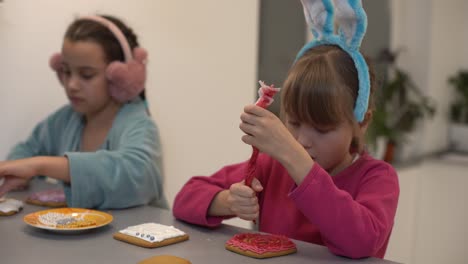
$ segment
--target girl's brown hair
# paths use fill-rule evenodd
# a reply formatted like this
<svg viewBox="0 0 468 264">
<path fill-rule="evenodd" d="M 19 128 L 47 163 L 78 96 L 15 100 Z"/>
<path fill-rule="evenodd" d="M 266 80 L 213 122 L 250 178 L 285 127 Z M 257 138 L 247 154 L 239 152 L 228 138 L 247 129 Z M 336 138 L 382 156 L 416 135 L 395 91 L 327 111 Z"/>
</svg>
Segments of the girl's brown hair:
<svg viewBox="0 0 468 264">
<path fill-rule="evenodd" d="M 353 113 L 358 91 L 358 74 L 352 58 L 347 53 L 337 46 L 333 45 L 322 45 L 309 50 L 292 66 L 284 83 L 281 100 L 282 100 L 282 107 L 281 114 L 283 118 L 287 116 L 296 121 L 316 126 L 334 127 L 341 122 L 346 121 L 353 125 L 355 132 L 354 138 L 351 145 L 352 151 L 362 151 L 363 145 L 362 140 L 363 135 L 357 133 L 359 127 Z M 373 72 L 368 62 L 370 74 L 370 81 L 371 85 L 369 103 L 369 110 L 373 109 L 373 94 L 375 83 Z"/>
</svg>

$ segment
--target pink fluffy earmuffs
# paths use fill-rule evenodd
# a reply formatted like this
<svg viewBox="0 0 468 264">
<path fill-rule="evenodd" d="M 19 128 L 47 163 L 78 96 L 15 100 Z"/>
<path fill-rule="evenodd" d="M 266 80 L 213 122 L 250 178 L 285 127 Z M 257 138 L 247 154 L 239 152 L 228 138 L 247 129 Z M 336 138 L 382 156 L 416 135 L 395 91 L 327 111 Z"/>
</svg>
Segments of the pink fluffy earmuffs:
<svg viewBox="0 0 468 264">
<path fill-rule="evenodd" d="M 87 19 L 95 21 L 107 27 L 112 32 L 119 42 L 125 57 L 125 62 L 118 61 L 114 61 L 109 64 L 106 70 L 106 76 L 108 80 L 109 93 L 113 98 L 119 102 L 124 103 L 138 96 L 144 89 L 146 78 L 146 64 L 148 55 L 146 50 L 140 47 L 135 48 L 131 51 L 127 40 L 122 32 L 111 21 L 99 16 L 86 16 L 79 19 Z M 61 53 L 55 53 L 50 57 L 49 64 L 52 69 L 57 72 L 57 77 L 63 86 L 62 57 Z"/>
</svg>

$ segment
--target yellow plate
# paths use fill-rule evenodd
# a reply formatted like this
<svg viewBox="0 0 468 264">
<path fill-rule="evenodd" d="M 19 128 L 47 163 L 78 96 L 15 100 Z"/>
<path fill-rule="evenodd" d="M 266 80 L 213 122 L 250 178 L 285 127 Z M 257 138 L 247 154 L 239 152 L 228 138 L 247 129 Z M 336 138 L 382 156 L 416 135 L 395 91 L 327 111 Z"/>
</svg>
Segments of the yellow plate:
<svg viewBox="0 0 468 264">
<path fill-rule="evenodd" d="M 27 215 L 23 218 L 24 222 L 29 225 L 34 227 L 53 231 L 66 232 L 70 232 L 88 230 L 98 228 L 106 225 L 112 222 L 113 218 L 110 214 L 95 210 L 79 208 L 55 208 L 57 209 L 52 209 L 35 212 Z"/>
</svg>

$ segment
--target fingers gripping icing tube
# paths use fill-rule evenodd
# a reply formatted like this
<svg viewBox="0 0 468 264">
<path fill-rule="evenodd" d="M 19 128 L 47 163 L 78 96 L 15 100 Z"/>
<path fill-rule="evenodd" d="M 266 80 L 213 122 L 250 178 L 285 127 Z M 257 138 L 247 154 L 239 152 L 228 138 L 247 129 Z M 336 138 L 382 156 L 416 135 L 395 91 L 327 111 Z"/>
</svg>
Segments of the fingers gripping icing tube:
<svg viewBox="0 0 468 264">
<path fill-rule="evenodd" d="M 267 86 L 263 81 L 259 81 L 260 87 L 258 92 L 259 98 L 255 104 L 263 108 L 267 107 L 274 101 L 273 97 L 276 93 L 280 91 L 280 88 L 274 88 L 273 85 Z M 245 180 L 245 184 L 250 187 L 255 176 L 256 161 L 260 150 L 253 146 L 253 151 L 250 159 L 247 166 L 246 176 Z"/>
</svg>

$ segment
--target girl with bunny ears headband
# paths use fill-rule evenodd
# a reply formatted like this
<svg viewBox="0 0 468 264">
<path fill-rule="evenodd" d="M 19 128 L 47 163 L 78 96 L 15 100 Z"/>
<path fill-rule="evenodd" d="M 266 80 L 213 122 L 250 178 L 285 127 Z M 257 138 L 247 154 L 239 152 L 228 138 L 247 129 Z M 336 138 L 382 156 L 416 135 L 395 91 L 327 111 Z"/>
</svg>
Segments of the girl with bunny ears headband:
<svg viewBox="0 0 468 264">
<path fill-rule="evenodd" d="M 50 65 L 56 72 L 70 102 L 50 115 L 36 126 L 31 135 L 25 142 L 18 143 L 9 154 L 8 161 L 0 162 L 0 178 L 4 178 L 5 182 L 0 188 L 0 196 L 38 175 L 48 176 L 62 182 L 68 207 L 109 209 L 151 204 L 168 207 L 162 190 L 163 186 L 160 166 L 161 152 L 158 130 L 154 122 L 148 114 L 144 96 L 144 86 L 146 75 L 146 51 L 138 46 L 137 38 L 131 29 L 118 19 L 111 16 L 87 16 L 78 18 L 68 28 L 63 39 L 62 52 L 51 57 Z"/>
<path fill-rule="evenodd" d="M 368 105 L 372 106 L 370 85 L 372 78 L 364 59 L 357 49 L 365 32 L 365 14 L 359 1 L 303 0 L 306 17 L 317 39 L 306 45 L 291 68 L 281 90 L 281 110 L 282 120 L 266 109 L 253 105 L 246 106 L 241 116 L 240 128 L 245 134 L 241 140 L 259 149 L 254 178 L 250 186 L 244 182 L 245 172 L 249 165 L 248 161 L 224 167 L 208 177 L 192 177 L 176 196 L 173 209 L 175 217 L 195 224 L 213 227 L 221 224 L 224 219 L 235 216 L 248 221 L 257 220 L 259 231 L 287 236 L 291 238 L 324 245 L 334 254 L 355 258 L 372 256 L 382 258 L 385 253 L 393 225 L 398 201 L 399 189 L 397 174 L 391 165 L 373 158 L 364 150 L 361 142 L 371 116 Z M 335 11 L 340 29 L 340 35 L 333 34 L 334 16 Z"/>
<path fill-rule="evenodd" d="M 335 45 L 346 51 L 353 60 L 358 73 L 359 89 L 357 99 L 355 103 L 354 115 L 358 123 L 363 121 L 368 108 L 370 92 L 370 85 L 369 69 L 367 64 L 359 49 L 367 28 L 367 17 L 362 5 L 361 0 L 332 0 L 318 0 L 314 1 L 306 0 L 301 0 L 304 10 L 306 21 L 310 28 L 315 39 L 304 46 L 298 53 L 296 60 L 302 57 L 308 50 L 321 45 Z M 335 18 L 338 25 L 339 35 L 334 34 L 334 26 Z"/>
</svg>

